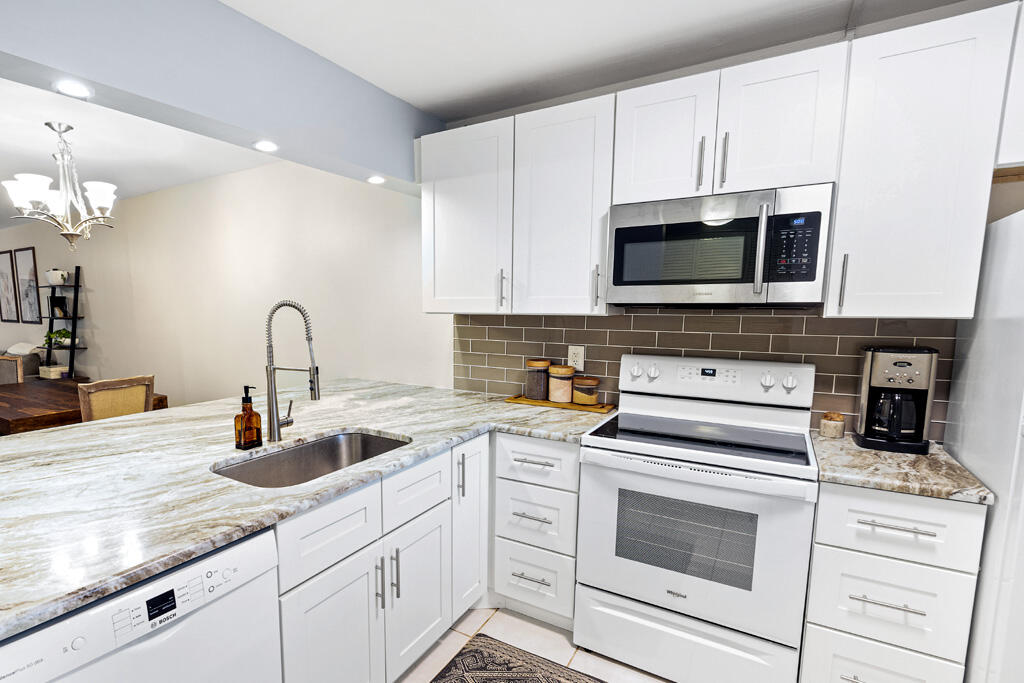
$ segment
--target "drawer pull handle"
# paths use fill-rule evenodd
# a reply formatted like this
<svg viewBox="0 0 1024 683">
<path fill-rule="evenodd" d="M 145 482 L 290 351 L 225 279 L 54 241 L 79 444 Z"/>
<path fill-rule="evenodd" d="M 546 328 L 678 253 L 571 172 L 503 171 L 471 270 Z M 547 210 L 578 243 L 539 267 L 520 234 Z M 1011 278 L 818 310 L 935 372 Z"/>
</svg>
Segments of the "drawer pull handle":
<svg viewBox="0 0 1024 683">
<path fill-rule="evenodd" d="M 931 537 L 936 537 L 938 533 L 930 531 L 919 529 L 915 527 L 907 527 L 880 522 L 875 520 L 857 519 L 857 523 L 862 525 L 881 528 L 898 531 L 919 535 Z"/>
<path fill-rule="evenodd" d="M 543 578 L 539 579 L 531 577 L 521 572 L 513 572 L 511 576 L 518 578 L 542 585 L 549 588 L 552 584 Z"/>
<path fill-rule="evenodd" d="M 840 680 L 845 681 L 849 683 L 866 683 L 861 679 L 855 675 L 854 676 L 840 675 Z"/>
<path fill-rule="evenodd" d="M 912 608 L 905 604 L 899 605 L 869 598 L 865 595 L 856 596 L 858 595 L 849 594 L 849 599 L 859 601 L 874 605 L 905 612 L 921 616 L 928 616 L 925 611 Z"/>
<path fill-rule="evenodd" d="M 395 589 L 395 599 L 401 599 L 401 587 L 400 564 L 400 548 L 395 548 L 394 554 L 391 559 L 392 559 L 394 570 L 394 581 L 391 582 L 391 586 Z"/>
<path fill-rule="evenodd" d="M 527 513 L 515 511 L 511 512 L 512 516 L 537 522 L 545 524 L 553 524 L 552 520 L 542 517 L 531 515 Z"/>
<path fill-rule="evenodd" d="M 535 460 L 527 458 L 520 458 L 516 457 L 518 458 L 513 458 L 514 462 L 545 467 L 554 467 L 555 465 L 551 462 Z"/>
</svg>

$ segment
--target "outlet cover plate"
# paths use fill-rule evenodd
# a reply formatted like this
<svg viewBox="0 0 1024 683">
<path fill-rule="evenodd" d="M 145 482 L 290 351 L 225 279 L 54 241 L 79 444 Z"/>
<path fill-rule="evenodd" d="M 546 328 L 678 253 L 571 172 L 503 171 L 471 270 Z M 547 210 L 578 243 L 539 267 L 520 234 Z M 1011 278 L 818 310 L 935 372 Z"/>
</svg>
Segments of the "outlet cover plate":
<svg viewBox="0 0 1024 683">
<path fill-rule="evenodd" d="M 581 345 L 570 345 L 568 348 L 568 364 L 574 366 L 578 372 L 584 372 L 585 354 L 585 347 Z"/>
</svg>

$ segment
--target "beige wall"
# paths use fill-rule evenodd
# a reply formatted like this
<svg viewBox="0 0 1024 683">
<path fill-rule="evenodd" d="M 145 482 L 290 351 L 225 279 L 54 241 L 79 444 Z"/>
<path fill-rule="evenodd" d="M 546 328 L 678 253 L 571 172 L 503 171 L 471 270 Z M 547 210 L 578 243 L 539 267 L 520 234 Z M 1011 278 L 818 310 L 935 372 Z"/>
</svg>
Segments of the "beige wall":
<svg viewBox="0 0 1024 683">
<path fill-rule="evenodd" d="M 0 249 L 35 246 L 40 273 L 54 266 L 70 270 L 77 263 L 83 266 L 85 322 L 80 337 L 90 348 L 79 357 L 80 370 L 95 379 L 154 372 L 158 391 L 168 394 L 173 405 L 239 394 L 245 382 L 265 388 L 264 321 L 269 307 L 280 299 L 291 298 L 305 305 L 312 316 L 315 349 L 323 378 L 354 376 L 451 387 L 452 316 L 421 314 L 419 201 L 406 195 L 284 161 L 127 199 L 116 206 L 117 229 L 101 231 L 72 255 L 54 230 L 41 224 L 0 229 Z M 306 352 L 301 319 L 295 310 L 281 310 L 275 318 L 276 361 L 285 365 L 306 365 Z M 0 323 L 0 347 L 18 341 L 41 341 L 45 327 Z M 302 376 L 282 374 L 282 380 L 302 385 Z"/>
</svg>

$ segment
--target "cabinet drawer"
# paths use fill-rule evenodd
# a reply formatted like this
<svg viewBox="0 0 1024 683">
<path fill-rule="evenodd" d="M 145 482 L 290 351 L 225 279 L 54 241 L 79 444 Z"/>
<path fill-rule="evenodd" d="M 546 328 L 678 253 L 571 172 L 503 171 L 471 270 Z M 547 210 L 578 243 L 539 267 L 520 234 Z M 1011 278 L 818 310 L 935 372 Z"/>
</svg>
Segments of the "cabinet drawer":
<svg viewBox="0 0 1024 683">
<path fill-rule="evenodd" d="M 495 592 L 521 601 L 559 615 L 572 618 L 575 577 L 575 559 L 501 538 L 496 538 L 494 542 L 494 588 Z"/>
<path fill-rule="evenodd" d="M 383 533 L 388 533 L 451 496 L 451 459 L 450 450 L 446 452 L 407 469 L 398 472 L 382 479 Z"/>
<path fill-rule="evenodd" d="M 382 534 L 381 505 L 381 483 L 375 483 L 347 494 L 336 500 L 278 523 L 275 528 L 279 560 L 278 572 L 280 593 L 288 590 L 379 538 Z"/>
<path fill-rule="evenodd" d="M 523 483 L 499 479 L 496 483 L 495 518 L 495 535 L 500 536 L 568 555 L 576 555 L 577 494 Z"/>
<path fill-rule="evenodd" d="M 978 571 L 987 508 L 977 504 L 833 484 L 821 484 L 815 538 L 817 542 L 973 573 Z"/>
<path fill-rule="evenodd" d="M 579 445 L 509 434 L 498 434 L 496 438 L 496 476 L 578 492 L 579 472 Z"/>
<path fill-rule="evenodd" d="M 976 576 L 845 550 L 815 545 L 811 571 L 807 618 L 811 622 L 963 663 L 970 629 Z"/>
<path fill-rule="evenodd" d="M 852 635 L 808 624 L 806 629 L 800 678 L 800 683 L 849 682 L 859 681 L 874 683 L 963 683 L 964 667 L 949 662 Z"/>
</svg>

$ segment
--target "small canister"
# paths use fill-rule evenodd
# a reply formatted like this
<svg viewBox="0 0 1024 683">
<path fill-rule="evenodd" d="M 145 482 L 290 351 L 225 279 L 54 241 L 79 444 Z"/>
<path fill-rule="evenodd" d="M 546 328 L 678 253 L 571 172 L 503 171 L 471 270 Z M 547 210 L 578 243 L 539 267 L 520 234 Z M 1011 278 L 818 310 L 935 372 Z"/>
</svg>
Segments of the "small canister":
<svg viewBox="0 0 1024 683">
<path fill-rule="evenodd" d="M 599 378 L 586 376 L 574 377 L 573 403 L 581 405 L 596 405 L 598 396 L 598 387 L 600 382 Z"/>
<path fill-rule="evenodd" d="M 570 365 L 551 365 L 549 368 L 549 381 L 548 400 L 560 403 L 572 403 L 572 392 L 573 378 L 575 371 L 575 367 Z"/>
<path fill-rule="evenodd" d="M 543 359 L 526 359 L 526 369 L 527 373 L 525 387 L 525 397 L 534 400 L 547 400 L 548 396 L 548 370 L 551 365 L 551 361 Z"/>
<path fill-rule="evenodd" d="M 821 419 L 819 427 L 819 432 L 820 436 L 828 438 L 842 438 L 844 434 L 845 420 L 841 413 L 829 411 L 825 413 Z"/>
</svg>

